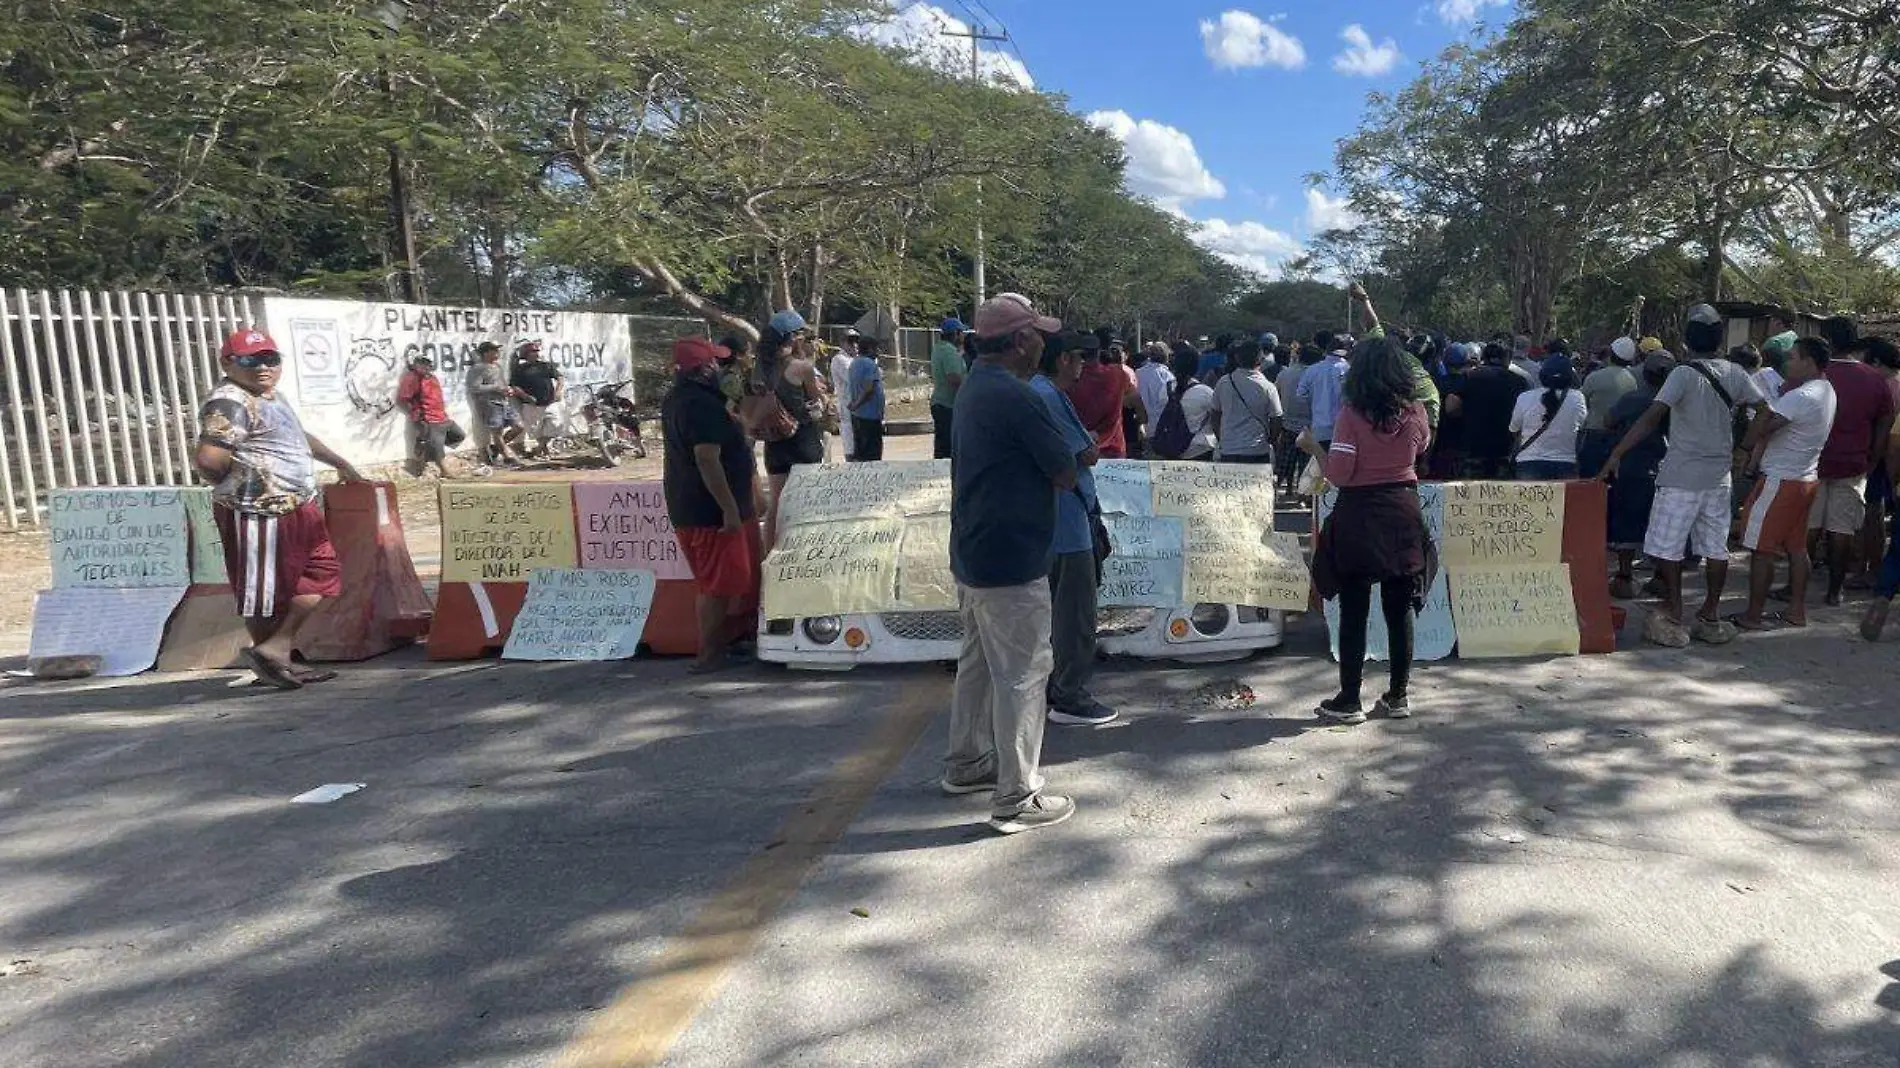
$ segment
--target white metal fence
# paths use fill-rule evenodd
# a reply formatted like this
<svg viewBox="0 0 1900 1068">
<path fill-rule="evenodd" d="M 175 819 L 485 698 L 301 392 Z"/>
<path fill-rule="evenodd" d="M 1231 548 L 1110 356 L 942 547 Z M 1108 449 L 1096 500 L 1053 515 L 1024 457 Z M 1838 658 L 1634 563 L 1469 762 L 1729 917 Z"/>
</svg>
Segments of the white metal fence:
<svg viewBox="0 0 1900 1068">
<path fill-rule="evenodd" d="M 41 525 L 47 493 L 58 488 L 129 484 L 187 484 L 192 481 L 191 456 L 199 398 L 218 380 L 217 351 L 223 335 L 256 319 L 250 297 L 134 292 L 57 291 L 0 290 L 0 443 L 0 530 Z"/>
</svg>

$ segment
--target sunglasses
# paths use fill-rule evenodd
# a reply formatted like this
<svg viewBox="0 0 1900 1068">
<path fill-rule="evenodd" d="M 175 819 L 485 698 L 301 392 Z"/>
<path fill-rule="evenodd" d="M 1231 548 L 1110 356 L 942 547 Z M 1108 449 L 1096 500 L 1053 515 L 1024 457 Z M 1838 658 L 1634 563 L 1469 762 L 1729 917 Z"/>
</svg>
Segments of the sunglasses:
<svg viewBox="0 0 1900 1068">
<path fill-rule="evenodd" d="M 235 356 L 231 361 L 238 367 L 249 370 L 253 370 L 264 367 L 279 367 L 283 361 L 280 354 L 272 352 Z"/>
</svg>

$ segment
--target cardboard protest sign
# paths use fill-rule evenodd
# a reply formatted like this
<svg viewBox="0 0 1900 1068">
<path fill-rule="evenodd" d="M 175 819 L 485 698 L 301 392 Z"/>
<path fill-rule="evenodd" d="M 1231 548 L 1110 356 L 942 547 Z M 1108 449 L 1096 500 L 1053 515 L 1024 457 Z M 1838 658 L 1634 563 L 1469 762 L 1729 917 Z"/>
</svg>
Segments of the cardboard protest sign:
<svg viewBox="0 0 1900 1068">
<path fill-rule="evenodd" d="M 1104 515 L 1154 516 L 1152 481 L 1149 462 L 1130 460 L 1102 460 L 1091 471 L 1100 507 Z"/>
<path fill-rule="evenodd" d="M 441 577 L 444 582 L 522 582 L 538 568 L 574 568 L 577 563 L 576 536 L 572 496 L 569 485 L 490 484 L 449 484 L 441 487 L 440 498 L 443 544 Z"/>
<path fill-rule="evenodd" d="M 784 532 L 764 563 L 763 608 L 767 618 L 789 618 L 889 611 L 895 604 L 898 550 L 905 523 L 897 519 L 855 519 L 799 525 Z"/>
<path fill-rule="evenodd" d="M 1114 552 L 1103 562 L 1103 579 L 1098 591 L 1099 606 L 1172 608 L 1182 604 L 1185 563 L 1186 521 L 1180 518 L 1109 514 L 1103 518 Z"/>
<path fill-rule="evenodd" d="M 801 465 L 794 467 L 783 492 L 779 508 L 780 530 L 800 525 L 852 519 L 897 518 L 908 515 L 947 513 L 950 508 L 951 489 L 949 460 L 893 461 L 836 465 Z"/>
<path fill-rule="evenodd" d="M 1274 477 L 1272 466 L 1194 462 L 1165 462 L 1151 464 L 1150 476 L 1153 489 L 1152 514 L 1159 516 L 1203 517 L 1232 516 L 1253 522 L 1266 531 L 1272 528 L 1274 509 Z"/>
<path fill-rule="evenodd" d="M 1563 483 L 1499 482 L 1446 483 L 1445 487 L 1444 526 L 1441 554 L 1446 566 L 1455 569 L 1470 566 L 1560 564 L 1566 497 Z"/>
<path fill-rule="evenodd" d="M 98 675 L 115 677 L 135 675 L 151 667 L 157 659 L 167 623 L 186 591 L 185 585 L 155 587 L 67 586 L 38 592 L 35 597 L 28 656 L 34 659 L 57 656 L 96 655 L 103 659 Z"/>
<path fill-rule="evenodd" d="M 936 611 L 957 609 L 959 603 L 956 583 L 950 567 L 950 520 L 948 515 L 927 515 L 913 517 L 905 521 L 897 557 L 895 611 Z"/>
<path fill-rule="evenodd" d="M 642 570 L 542 568 L 531 573 L 526 601 L 515 619 L 502 655 L 504 659 L 547 661 L 592 661 L 630 658 L 636 653 L 651 607 L 657 581 L 652 572 Z"/>
<path fill-rule="evenodd" d="M 642 482 L 574 483 L 572 487 L 576 512 L 580 567 L 591 569 L 630 569 L 651 571 L 657 580 L 691 580 L 691 569 L 676 538 L 667 511 L 663 484 L 658 480 Z"/>
<path fill-rule="evenodd" d="M 1452 608 L 1457 622 L 1460 658 L 1510 657 L 1543 654 L 1577 655 L 1580 637 L 1568 565 L 1567 564 L 1459 568 L 1451 574 Z"/>
<path fill-rule="evenodd" d="M 1198 517 L 1188 522 L 1185 603 L 1228 603 L 1296 611 L 1305 611 L 1310 595 L 1310 573 L 1296 535 L 1276 535 L 1259 525 L 1235 519 Z"/>
<path fill-rule="evenodd" d="M 228 584 L 229 580 L 224 562 L 222 537 L 214 519 L 210 488 L 201 487 L 181 489 L 180 494 L 185 507 L 189 537 L 190 574 L 192 583 L 219 585 Z"/>
<path fill-rule="evenodd" d="M 52 574 L 54 587 L 183 587 L 192 583 L 192 569 L 188 551 L 187 516 L 180 489 L 172 488 L 59 489 L 50 493 Z"/>
</svg>

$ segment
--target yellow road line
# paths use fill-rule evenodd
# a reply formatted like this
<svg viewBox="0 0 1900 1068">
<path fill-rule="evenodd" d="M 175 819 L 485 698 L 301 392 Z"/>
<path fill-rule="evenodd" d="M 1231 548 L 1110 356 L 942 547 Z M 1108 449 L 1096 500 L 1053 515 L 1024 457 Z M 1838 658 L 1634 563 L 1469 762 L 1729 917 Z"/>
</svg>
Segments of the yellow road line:
<svg viewBox="0 0 1900 1068">
<path fill-rule="evenodd" d="M 622 991 L 597 1019 L 562 1052 L 560 1068 L 646 1068 L 660 1064 L 700 1010 L 716 996 L 735 966 L 744 960 L 780 908 L 792 897 L 812 867 L 842 835 L 865 802 L 914 745 L 944 703 L 944 679 L 907 682 L 898 705 L 863 746 L 840 762 L 831 777 L 780 827 L 772 847 L 750 860 L 726 888 L 706 903 L 682 932 L 664 946 L 641 978 Z"/>
</svg>

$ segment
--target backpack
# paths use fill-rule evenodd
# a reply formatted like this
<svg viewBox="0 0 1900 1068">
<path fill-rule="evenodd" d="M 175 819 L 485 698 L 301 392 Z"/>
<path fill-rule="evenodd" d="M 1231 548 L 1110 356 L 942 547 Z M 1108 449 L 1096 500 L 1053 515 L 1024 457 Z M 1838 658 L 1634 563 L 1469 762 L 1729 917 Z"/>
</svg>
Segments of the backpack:
<svg viewBox="0 0 1900 1068">
<path fill-rule="evenodd" d="M 1188 426 L 1182 403 L 1183 394 L 1193 383 L 1177 386 L 1167 402 L 1150 441 L 1151 451 L 1159 458 L 1166 460 L 1177 460 L 1184 456 L 1192 444 L 1195 434 Z"/>
</svg>

